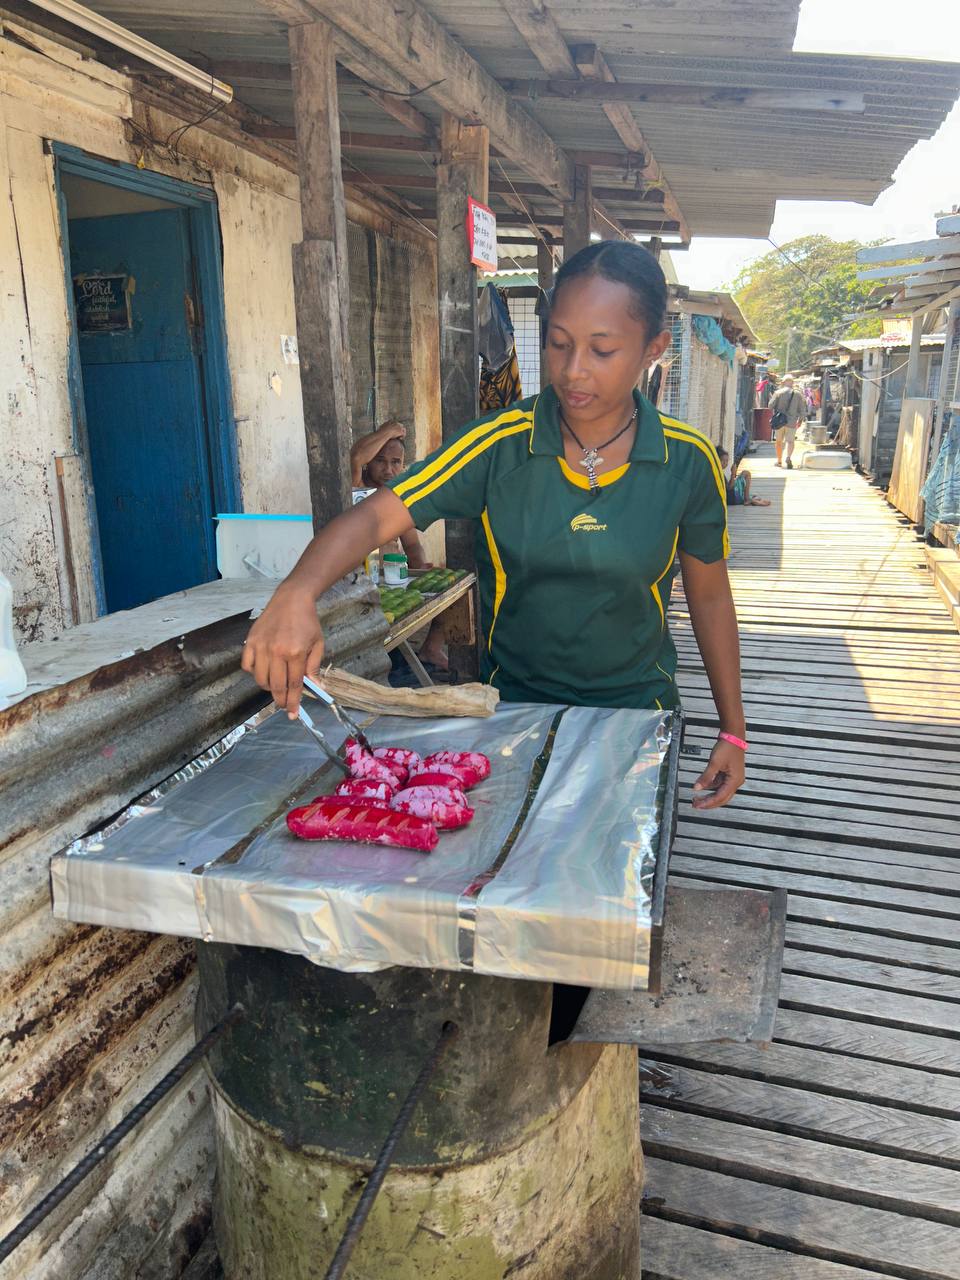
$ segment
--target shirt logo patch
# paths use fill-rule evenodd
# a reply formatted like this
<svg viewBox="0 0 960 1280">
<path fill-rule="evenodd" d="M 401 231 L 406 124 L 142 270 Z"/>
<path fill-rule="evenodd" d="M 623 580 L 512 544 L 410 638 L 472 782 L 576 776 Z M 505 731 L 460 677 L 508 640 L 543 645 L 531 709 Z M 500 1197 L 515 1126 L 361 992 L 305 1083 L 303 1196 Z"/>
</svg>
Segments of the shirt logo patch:
<svg viewBox="0 0 960 1280">
<path fill-rule="evenodd" d="M 570 527 L 573 532 L 598 532 L 607 530 L 608 525 L 599 523 L 595 517 L 585 513 L 583 513 L 574 517 L 570 523 Z"/>
</svg>

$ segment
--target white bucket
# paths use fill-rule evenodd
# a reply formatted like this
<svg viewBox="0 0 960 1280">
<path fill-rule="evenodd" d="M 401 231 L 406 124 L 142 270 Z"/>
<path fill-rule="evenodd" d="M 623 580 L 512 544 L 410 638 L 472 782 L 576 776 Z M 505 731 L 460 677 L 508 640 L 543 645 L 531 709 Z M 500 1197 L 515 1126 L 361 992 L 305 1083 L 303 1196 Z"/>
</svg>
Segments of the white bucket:
<svg viewBox="0 0 960 1280">
<path fill-rule="evenodd" d="M 255 578 L 283 579 L 291 571 L 314 534 L 311 515 L 257 515 L 240 513 L 236 514 L 218 514 L 216 535 L 217 565 L 221 577 L 226 579 Z"/>
<path fill-rule="evenodd" d="M 0 571 L 0 698 L 12 697 L 23 693 L 27 685 L 27 678 L 25 670 L 16 648 L 13 629 L 12 588 L 8 579 Z"/>
</svg>

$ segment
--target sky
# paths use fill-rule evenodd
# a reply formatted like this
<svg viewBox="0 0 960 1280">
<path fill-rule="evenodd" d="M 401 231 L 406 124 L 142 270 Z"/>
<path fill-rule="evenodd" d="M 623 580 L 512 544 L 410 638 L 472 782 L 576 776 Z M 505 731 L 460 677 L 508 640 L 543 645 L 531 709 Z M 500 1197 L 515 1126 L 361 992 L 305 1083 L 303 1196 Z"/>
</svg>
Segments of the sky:
<svg viewBox="0 0 960 1280">
<path fill-rule="evenodd" d="M 851 202 L 779 201 L 770 237 L 780 245 L 803 234 L 822 233 L 840 239 L 908 241 L 935 235 L 934 216 L 960 203 L 960 104 L 956 105 L 934 138 L 917 143 L 898 168 L 893 185 L 881 194 L 872 207 Z M 960 0 L 809 0 L 803 0 L 794 49 L 799 52 L 825 52 L 960 61 Z M 672 257 L 681 282 L 697 289 L 718 289 L 731 282 L 745 263 L 773 250 L 766 240 L 693 237 L 690 249 Z"/>
</svg>

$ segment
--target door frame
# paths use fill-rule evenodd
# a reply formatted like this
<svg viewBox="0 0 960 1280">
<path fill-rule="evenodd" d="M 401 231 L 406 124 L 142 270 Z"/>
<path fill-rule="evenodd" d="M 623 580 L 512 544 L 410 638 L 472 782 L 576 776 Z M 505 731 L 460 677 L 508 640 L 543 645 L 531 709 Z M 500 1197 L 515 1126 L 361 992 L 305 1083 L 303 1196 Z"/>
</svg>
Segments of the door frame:
<svg viewBox="0 0 960 1280">
<path fill-rule="evenodd" d="M 74 307 L 67 206 L 60 176 L 67 174 L 161 199 L 187 210 L 203 333 L 201 392 L 206 419 L 209 462 L 213 492 L 213 511 L 239 511 L 239 467 L 227 348 L 219 212 L 214 191 L 123 162 L 102 158 L 66 144 L 51 141 L 59 216 L 68 319 L 68 383 L 72 410 L 74 450 L 85 462 L 95 596 L 99 615 L 106 613 L 106 599 L 85 413 L 81 363 Z"/>
</svg>

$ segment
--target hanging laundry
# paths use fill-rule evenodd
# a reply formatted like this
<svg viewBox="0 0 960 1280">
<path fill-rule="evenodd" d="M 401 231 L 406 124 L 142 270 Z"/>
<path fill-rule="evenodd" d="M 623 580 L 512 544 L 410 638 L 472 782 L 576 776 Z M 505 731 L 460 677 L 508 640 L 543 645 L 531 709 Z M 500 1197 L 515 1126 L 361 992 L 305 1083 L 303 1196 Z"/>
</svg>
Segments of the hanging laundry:
<svg viewBox="0 0 960 1280">
<path fill-rule="evenodd" d="M 482 293 L 478 304 L 479 344 L 481 363 L 479 394 L 480 410 L 484 412 L 506 407 L 523 397 L 513 326 L 505 299 L 492 283 L 488 283 Z"/>
</svg>

